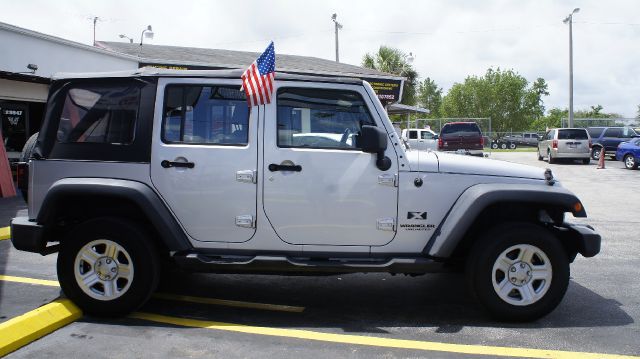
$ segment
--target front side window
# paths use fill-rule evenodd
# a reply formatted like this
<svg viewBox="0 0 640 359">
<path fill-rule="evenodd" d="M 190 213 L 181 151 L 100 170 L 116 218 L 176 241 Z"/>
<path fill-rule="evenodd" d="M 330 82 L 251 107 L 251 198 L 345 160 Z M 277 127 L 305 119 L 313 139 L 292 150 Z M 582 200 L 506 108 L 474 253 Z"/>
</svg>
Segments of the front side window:
<svg viewBox="0 0 640 359">
<path fill-rule="evenodd" d="M 162 138 L 165 143 L 218 145 L 247 145 L 248 139 L 249 109 L 247 105 L 245 94 L 237 87 L 188 85 L 169 85 L 165 91 L 164 114 L 162 133 Z"/>
<path fill-rule="evenodd" d="M 337 149 L 358 149 L 356 140 L 362 125 L 375 125 L 363 99 L 357 92 L 341 90 L 302 88 L 283 88 L 278 91 L 277 100 L 277 142 L 279 147 L 291 147 Z"/>
<path fill-rule="evenodd" d="M 421 139 L 426 140 L 434 139 L 433 138 L 433 134 L 431 132 L 427 131 L 422 131 L 421 134 Z"/>
<path fill-rule="evenodd" d="M 140 88 L 134 85 L 117 84 L 119 85 L 89 85 L 72 87 L 67 92 L 60 117 L 56 138 L 58 143 L 96 143 L 119 144 L 129 144 L 133 142 L 135 124 L 138 116 L 140 100 Z"/>
</svg>

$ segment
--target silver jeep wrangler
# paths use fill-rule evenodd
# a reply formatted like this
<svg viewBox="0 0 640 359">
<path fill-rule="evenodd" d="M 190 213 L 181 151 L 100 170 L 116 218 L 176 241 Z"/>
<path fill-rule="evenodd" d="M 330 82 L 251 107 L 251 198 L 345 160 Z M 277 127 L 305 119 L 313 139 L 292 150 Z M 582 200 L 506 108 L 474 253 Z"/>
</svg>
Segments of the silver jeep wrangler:
<svg viewBox="0 0 640 359">
<path fill-rule="evenodd" d="M 446 271 L 466 271 L 470 289 L 493 316 L 507 320 L 532 320 L 551 312 L 563 298 L 569 282 L 569 265 L 578 253 L 589 258 L 600 251 L 600 237 L 591 227 L 564 222 L 565 212 L 581 218 L 587 215 L 578 198 L 555 181 L 551 172 L 528 166 L 438 152 L 405 151 L 373 89 L 363 80 L 276 74 L 273 102 L 249 108 L 241 88 L 240 71 L 174 71 L 145 68 L 135 72 L 60 75 L 52 82 L 46 116 L 30 160 L 21 166 L 28 171 L 28 216 L 12 219 L 13 244 L 17 249 L 44 254 L 58 252 L 58 276 L 63 292 L 88 314 L 107 316 L 123 315 L 144 304 L 157 286 L 162 262 L 189 270 L 219 273 L 268 273 L 282 275 L 319 275 L 362 272 L 383 272 L 415 275 Z"/>
</svg>

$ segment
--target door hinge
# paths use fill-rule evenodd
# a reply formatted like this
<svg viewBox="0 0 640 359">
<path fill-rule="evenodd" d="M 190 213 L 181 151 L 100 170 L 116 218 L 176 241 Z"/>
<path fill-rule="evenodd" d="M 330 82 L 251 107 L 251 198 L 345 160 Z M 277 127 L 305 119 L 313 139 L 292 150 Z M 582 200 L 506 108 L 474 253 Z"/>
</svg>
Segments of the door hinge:
<svg viewBox="0 0 640 359">
<path fill-rule="evenodd" d="M 398 187 L 398 174 L 392 174 L 394 175 L 388 174 L 380 174 L 378 177 L 378 183 L 382 185 L 397 187 Z"/>
<path fill-rule="evenodd" d="M 394 218 L 381 218 L 377 220 L 377 228 L 378 230 L 387 231 L 396 231 L 395 220 Z"/>
<path fill-rule="evenodd" d="M 249 183 L 257 183 L 257 178 L 256 171 L 254 170 L 242 170 L 236 172 L 236 179 L 238 182 Z"/>
<path fill-rule="evenodd" d="M 247 228 L 255 228 L 255 220 L 253 215 L 240 215 L 235 217 L 235 222 L 236 226 Z"/>
</svg>

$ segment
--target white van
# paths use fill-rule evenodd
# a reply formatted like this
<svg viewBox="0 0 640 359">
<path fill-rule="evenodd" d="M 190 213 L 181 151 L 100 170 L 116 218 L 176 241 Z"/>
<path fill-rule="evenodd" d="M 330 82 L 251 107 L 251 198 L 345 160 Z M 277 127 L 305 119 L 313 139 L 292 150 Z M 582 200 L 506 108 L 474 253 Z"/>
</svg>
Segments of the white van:
<svg viewBox="0 0 640 359">
<path fill-rule="evenodd" d="M 402 139 L 409 145 L 409 149 L 414 150 L 424 150 L 422 151 L 431 150 L 437 150 L 437 142 L 438 136 L 435 132 L 427 128 L 422 129 L 402 129 Z"/>
</svg>

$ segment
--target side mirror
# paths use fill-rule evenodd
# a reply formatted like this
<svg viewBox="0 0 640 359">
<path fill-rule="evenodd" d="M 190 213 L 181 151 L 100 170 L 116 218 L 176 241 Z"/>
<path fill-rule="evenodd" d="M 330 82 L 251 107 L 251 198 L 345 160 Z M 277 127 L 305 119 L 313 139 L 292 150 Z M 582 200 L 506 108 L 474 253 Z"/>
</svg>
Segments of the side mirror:
<svg viewBox="0 0 640 359">
<path fill-rule="evenodd" d="M 368 125 L 363 125 L 361 129 L 360 134 L 358 137 L 358 145 L 362 150 L 363 152 L 370 153 L 375 153 L 377 156 L 376 165 L 380 170 L 385 171 L 391 167 L 392 163 L 390 159 L 384 154 L 388 144 L 387 133 L 383 130 L 377 127 Z"/>
</svg>

